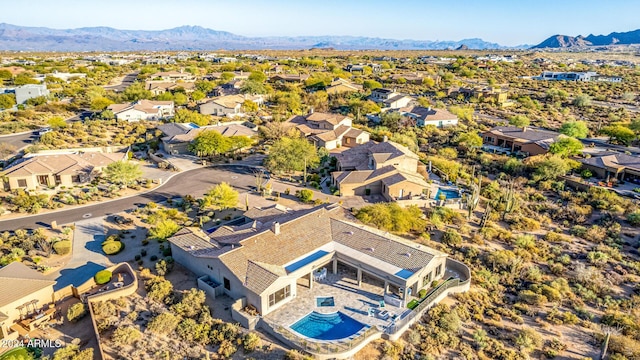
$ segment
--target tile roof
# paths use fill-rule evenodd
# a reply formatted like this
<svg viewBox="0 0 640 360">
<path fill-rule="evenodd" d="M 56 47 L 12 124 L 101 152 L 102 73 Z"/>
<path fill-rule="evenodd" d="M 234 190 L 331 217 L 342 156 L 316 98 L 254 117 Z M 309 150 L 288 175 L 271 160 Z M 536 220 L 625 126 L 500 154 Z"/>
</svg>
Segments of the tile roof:
<svg viewBox="0 0 640 360">
<path fill-rule="evenodd" d="M 47 287 L 51 287 L 52 294 L 55 281 L 45 279 L 41 274 L 34 270 L 19 262 L 13 262 L 0 269 L 0 289 L 4 289 L 0 293 L 0 307 L 2 307 L 29 296 L 31 294 Z"/>
<path fill-rule="evenodd" d="M 344 115 L 331 113 L 318 112 L 314 112 L 305 117 L 307 122 L 323 122 L 325 121 L 333 125 L 337 125 L 349 117 Z"/>
<path fill-rule="evenodd" d="M 587 159 L 581 159 L 580 161 L 585 164 L 603 168 L 623 169 L 627 168 L 635 170 L 640 172 L 640 157 L 636 156 L 629 155 L 621 153 L 614 153 L 609 152 L 602 154 L 597 154 Z"/>
<path fill-rule="evenodd" d="M 553 131 L 536 128 L 527 127 L 523 128 L 512 126 L 497 126 L 489 130 L 489 132 L 498 135 L 508 137 L 526 142 L 536 142 L 548 140 L 555 141 L 561 134 Z"/>
<path fill-rule="evenodd" d="M 113 162 L 122 160 L 127 156 L 123 153 L 109 153 L 88 152 L 75 154 L 38 155 L 24 158 L 18 162 L 13 164 L 4 171 L 4 175 L 10 177 L 51 174 L 64 175 L 82 173 L 90 173 L 96 168 L 100 169 L 105 167 Z"/>
<path fill-rule="evenodd" d="M 321 248 L 330 248 L 334 242 L 402 269 L 415 270 L 426 266 L 434 256 L 444 256 L 444 254 L 369 227 L 349 222 L 344 209 L 334 205 L 322 205 L 315 208 L 285 214 L 275 219 L 269 224 L 250 224 L 251 231 L 245 233 L 246 228 L 241 229 L 232 245 L 224 245 L 217 235 L 217 231 L 211 234 L 212 240 L 208 241 L 202 236 L 192 236 L 183 229 L 168 241 L 189 250 L 194 256 L 205 257 L 217 257 L 248 289 L 257 294 L 261 294 L 278 279 L 287 275 L 284 266 L 289 263 Z M 278 235 L 270 228 L 277 219 L 280 229 Z"/>
<path fill-rule="evenodd" d="M 336 154 L 336 158 L 343 168 L 347 168 L 354 167 L 359 170 L 368 170 L 368 158 L 371 156 L 380 162 L 388 161 L 388 160 L 404 156 L 415 159 L 419 159 L 418 155 L 414 153 L 406 147 L 397 143 L 390 141 L 386 141 L 378 143 L 372 140 L 368 142 L 342 152 L 340 154 Z"/>
<path fill-rule="evenodd" d="M 397 110 L 398 112 L 426 121 L 451 120 L 458 120 L 457 116 L 444 109 L 437 109 L 427 108 L 420 106 L 409 106 Z"/>
</svg>

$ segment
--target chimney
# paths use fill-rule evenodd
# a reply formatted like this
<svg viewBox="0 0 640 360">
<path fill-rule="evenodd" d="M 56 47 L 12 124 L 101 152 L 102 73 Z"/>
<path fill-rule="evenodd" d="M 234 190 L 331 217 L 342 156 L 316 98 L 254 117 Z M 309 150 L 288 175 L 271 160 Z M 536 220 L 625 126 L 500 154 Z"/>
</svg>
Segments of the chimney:
<svg viewBox="0 0 640 360">
<path fill-rule="evenodd" d="M 310 107 L 308 114 L 310 115 L 314 113 L 314 108 L 312 107 Z"/>
<path fill-rule="evenodd" d="M 388 142 L 388 136 L 385 135 L 383 138 L 383 142 Z"/>
<path fill-rule="evenodd" d="M 280 225 L 277 221 L 272 224 L 271 231 L 276 235 L 280 234 Z"/>
<path fill-rule="evenodd" d="M 522 132 L 526 132 L 527 128 L 528 127 L 524 126 L 523 125 Z"/>
</svg>

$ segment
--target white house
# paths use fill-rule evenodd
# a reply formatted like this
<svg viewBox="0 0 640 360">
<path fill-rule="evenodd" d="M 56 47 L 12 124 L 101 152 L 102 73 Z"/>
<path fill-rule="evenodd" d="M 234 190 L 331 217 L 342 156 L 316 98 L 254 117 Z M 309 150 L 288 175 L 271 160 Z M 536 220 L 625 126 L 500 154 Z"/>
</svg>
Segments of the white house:
<svg viewBox="0 0 640 360">
<path fill-rule="evenodd" d="M 264 101 L 262 95 L 257 95 L 253 96 L 236 94 L 238 95 L 232 95 L 222 96 L 211 100 L 199 106 L 199 110 L 201 114 L 208 115 L 233 117 L 234 116 L 243 116 L 242 107 L 245 101 L 251 101 L 259 105 L 263 104 Z"/>
<path fill-rule="evenodd" d="M 112 111 L 118 120 L 136 121 L 145 120 L 157 120 L 165 118 L 169 118 L 174 116 L 174 101 L 160 101 L 140 100 L 130 104 L 112 104 L 107 109 Z"/>
<path fill-rule="evenodd" d="M 458 117 L 446 110 L 442 109 L 432 109 L 431 107 L 413 106 L 396 109 L 402 116 L 413 121 L 415 126 L 420 127 L 431 125 L 440 128 L 458 125 Z"/>
<path fill-rule="evenodd" d="M 380 88 L 378 89 L 374 89 L 369 97 L 369 99 L 379 104 L 383 108 L 392 109 L 396 109 L 405 107 L 409 105 L 414 99 L 408 96 L 400 94 L 394 90 L 388 89 Z"/>
</svg>

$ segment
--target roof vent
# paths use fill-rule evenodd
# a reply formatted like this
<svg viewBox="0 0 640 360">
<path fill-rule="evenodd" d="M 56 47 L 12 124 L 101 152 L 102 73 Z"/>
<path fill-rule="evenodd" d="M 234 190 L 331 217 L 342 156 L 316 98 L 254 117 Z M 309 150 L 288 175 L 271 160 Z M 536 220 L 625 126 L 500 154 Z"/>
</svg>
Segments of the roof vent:
<svg viewBox="0 0 640 360">
<path fill-rule="evenodd" d="M 277 222 L 274 222 L 271 228 L 272 232 L 276 235 L 280 234 L 280 223 L 276 221 Z"/>
<path fill-rule="evenodd" d="M 375 252 L 375 248 L 374 247 L 371 247 L 367 248 L 368 251 Z"/>
<path fill-rule="evenodd" d="M 191 245 L 189 247 L 190 250 L 194 250 L 195 248 L 195 246 Z"/>
<path fill-rule="evenodd" d="M 353 231 L 349 231 L 348 234 L 350 235 L 354 235 L 354 232 Z"/>
<path fill-rule="evenodd" d="M 408 252 L 404 254 L 406 257 L 411 257 L 411 253 Z"/>
</svg>

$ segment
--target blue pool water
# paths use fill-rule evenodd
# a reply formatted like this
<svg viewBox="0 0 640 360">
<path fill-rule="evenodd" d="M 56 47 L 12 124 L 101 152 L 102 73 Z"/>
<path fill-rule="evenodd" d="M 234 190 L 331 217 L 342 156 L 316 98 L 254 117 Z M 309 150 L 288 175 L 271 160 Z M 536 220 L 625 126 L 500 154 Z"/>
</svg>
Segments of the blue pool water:
<svg viewBox="0 0 640 360">
<path fill-rule="evenodd" d="M 445 195 L 445 199 L 453 199 L 460 198 L 460 194 L 457 190 L 453 190 L 443 189 L 439 188 L 435 195 L 435 200 L 440 200 L 440 194 L 444 194 Z"/>
<path fill-rule="evenodd" d="M 304 258 L 286 266 L 285 265 L 285 270 L 289 273 L 293 272 L 298 269 L 318 259 L 319 259 L 328 254 L 328 252 L 326 251 L 320 250 Z"/>
<path fill-rule="evenodd" d="M 191 127 L 189 128 L 195 129 L 199 128 L 199 126 L 193 123 L 187 123 L 186 126 Z"/>
<path fill-rule="evenodd" d="M 334 297 L 316 297 L 316 302 L 318 307 L 335 306 Z"/>
<path fill-rule="evenodd" d="M 347 338 L 357 333 L 365 327 L 365 325 L 346 315 L 340 312 L 328 314 L 321 314 L 314 311 L 299 320 L 291 326 L 292 330 L 306 337 L 321 340 L 334 340 Z"/>
<path fill-rule="evenodd" d="M 403 269 L 394 274 L 404 279 L 407 279 L 415 273 L 406 269 Z"/>
</svg>

